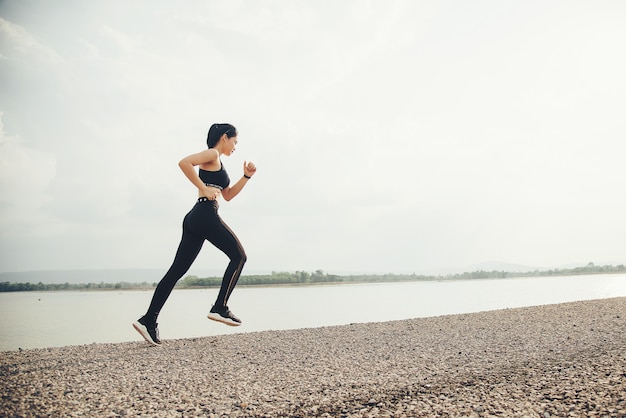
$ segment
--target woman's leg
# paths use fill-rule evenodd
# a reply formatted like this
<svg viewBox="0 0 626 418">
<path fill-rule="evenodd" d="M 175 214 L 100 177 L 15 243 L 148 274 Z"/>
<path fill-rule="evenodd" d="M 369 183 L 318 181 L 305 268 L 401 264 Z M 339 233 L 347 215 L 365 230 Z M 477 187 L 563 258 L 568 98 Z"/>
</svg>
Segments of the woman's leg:
<svg viewBox="0 0 626 418">
<path fill-rule="evenodd" d="M 178 280 L 186 273 L 197 256 L 202 247 L 204 240 L 202 234 L 196 233 L 193 218 L 199 218 L 193 216 L 197 205 L 185 217 L 183 224 L 183 231 L 181 240 L 174 260 L 170 268 L 156 287 L 154 294 L 146 315 L 145 315 L 133 323 L 133 327 L 142 335 L 145 340 L 152 344 L 157 346 L 161 343 L 158 330 L 157 319 L 161 309 L 165 303 Z"/>
<path fill-rule="evenodd" d="M 225 307 L 232 292 L 240 276 L 245 263 L 247 261 L 247 257 L 242 245 L 231 229 L 220 218 L 215 227 L 207 238 L 211 243 L 223 252 L 229 257 L 230 261 L 225 271 L 220 290 L 215 303 L 214 307 Z"/>
<path fill-rule="evenodd" d="M 204 242 L 204 238 L 190 231 L 186 217 L 183 223 L 183 232 L 181 240 L 173 262 L 171 266 L 156 288 L 152 300 L 145 317 L 150 320 L 155 322 L 162 308 L 172 291 L 177 282 L 189 269 L 199 253 Z"/>
</svg>

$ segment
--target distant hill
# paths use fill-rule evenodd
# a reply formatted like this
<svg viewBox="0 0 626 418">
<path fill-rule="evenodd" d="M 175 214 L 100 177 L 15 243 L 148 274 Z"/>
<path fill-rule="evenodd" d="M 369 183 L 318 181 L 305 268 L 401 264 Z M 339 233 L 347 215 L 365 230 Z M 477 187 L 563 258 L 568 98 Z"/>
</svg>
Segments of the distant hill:
<svg viewBox="0 0 626 418">
<path fill-rule="evenodd" d="M 496 271 L 519 272 L 527 272 L 549 270 L 544 266 L 533 266 L 510 263 L 497 261 L 490 261 L 477 264 L 470 265 L 463 269 L 465 271 L 475 271 L 479 270 L 488 271 Z M 569 267 L 569 268 L 583 265 L 585 264 L 577 264 Z"/>
</svg>

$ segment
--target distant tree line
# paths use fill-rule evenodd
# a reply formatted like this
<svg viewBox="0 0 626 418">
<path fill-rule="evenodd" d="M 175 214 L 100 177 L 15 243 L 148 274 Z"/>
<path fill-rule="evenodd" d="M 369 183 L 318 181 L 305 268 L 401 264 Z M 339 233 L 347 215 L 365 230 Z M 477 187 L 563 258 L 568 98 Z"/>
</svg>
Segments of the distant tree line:
<svg viewBox="0 0 626 418">
<path fill-rule="evenodd" d="M 269 275 L 262 275 L 242 276 L 238 283 L 242 285 L 270 285 L 293 284 L 338 283 L 370 283 L 429 280 L 460 280 L 483 279 L 497 279 L 519 277 L 561 276 L 599 274 L 626 273 L 626 266 L 622 265 L 614 266 L 609 265 L 599 266 L 590 263 L 585 266 L 569 269 L 554 269 L 543 271 L 536 270 L 529 272 L 486 271 L 482 270 L 442 276 L 409 274 L 385 274 L 381 275 L 367 274 L 342 276 L 324 273 L 321 269 L 309 274 L 303 271 L 289 272 L 273 272 Z M 188 276 L 178 282 L 177 286 L 184 287 L 220 287 L 222 277 L 214 277 L 200 278 L 196 276 Z"/>
<path fill-rule="evenodd" d="M 342 276 L 324 273 L 321 269 L 314 272 L 310 273 L 302 271 L 297 271 L 293 273 L 289 272 L 273 272 L 268 275 L 249 275 L 241 276 L 237 285 L 284 285 L 341 282 Z M 218 287 L 221 285 L 222 277 L 214 277 L 200 278 L 196 276 L 188 276 L 178 282 L 176 286 L 185 287 Z"/>
<path fill-rule="evenodd" d="M 626 273 L 626 267 L 622 264 L 615 266 L 609 265 L 597 266 L 593 263 L 589 263 L 585 266 L 569 269 L 554 269 L 543 271 L 536 270 L 529 272 L 486 271 L 482 270 L 442 276 L 407 274 L 385 274 L 381 275 L 367 274 L 342 276 L 323 272 L 323 270 L 317 270 L 313 272 L 298 271 L 294 272 L 273 272 L 267 275 L 252 275 L 240 276 L 239 285 L 301 285 L 309 284 L 350 283 L 372 283 L 427 280 L 460 280 L 483 279 L 498 279 L 520 277 L 562 276 L 579 275 Z M 158 284 L 145 282 L 139 283 L 126 282 L 110 283 L 65 284 L 20 283 L 0 282 L 0 292 L 23 291 L 83 290 L 112 290 L 153 288 Z M 196 276 L 189 275 L 179 281 L 177 287 L 187 288 L 206 287 L 217 287 L 221 285 L 222 277 L 212 277 L 200 278 Z"/>
<path fill-rule="evenodd" d="M 446 276 L 446 278 L 458 280 L 475 279 L 503 278 L 524 277 L 568 276 L 577 275 L 605 274 L 626 273 L 626 267 L 622 264 L 615 266 L 610 265 L 596 266 L 592 261 L 585 266 L 568 269 L 553 269 L 541 271 L 537 270 L 529 272 L 484 271 L 482 270 L 457 274 Z"/>
<path fill-rule="evenodd" d="M 41 282 L 35 284 L 29 283 L 22 283 L 0 282 L 0 292 L 31 291 L 60 291 L 83 290 L 118 290 L 148 288 L 155 287 L 157 283 L 139 282 L 127 282 L 107 283 L 103 282 L 97 283 L 92 283 L 72 284 L 68 283 L 58 284 L 45 284 Z"/>
</svg>

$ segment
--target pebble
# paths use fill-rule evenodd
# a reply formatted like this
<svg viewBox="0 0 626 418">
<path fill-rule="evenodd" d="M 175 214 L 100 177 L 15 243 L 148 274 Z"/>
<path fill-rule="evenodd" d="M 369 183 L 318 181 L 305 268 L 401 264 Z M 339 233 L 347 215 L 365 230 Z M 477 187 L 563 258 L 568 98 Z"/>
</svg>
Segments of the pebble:
<svg viewBox="0 0 626 418">
<path fill-rule="evenodd" d="M 164 341 L 161 347 L 151 347 L 144 341 L 0 352 L 0 416 L 71 416 L 300 417 L 425 417 L 438 416 L 483 417 L 495 416 L 526 417 L 595 416 L 626 417 L 626 297 L 399 321 L 280 331 L 269 331 Z"/>
</svg>

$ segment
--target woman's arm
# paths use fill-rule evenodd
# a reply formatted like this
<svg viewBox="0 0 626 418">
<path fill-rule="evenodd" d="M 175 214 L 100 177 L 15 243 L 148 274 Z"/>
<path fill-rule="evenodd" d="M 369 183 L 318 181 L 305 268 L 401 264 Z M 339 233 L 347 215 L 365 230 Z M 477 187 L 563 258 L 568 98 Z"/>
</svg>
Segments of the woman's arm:
<svg viewBox="0 0 626 418">
<path fill-rule="evenodd" d="M 187 156 L 179 162 L 179 166 L 185 175 L 198 189 L 201 196 L 206 196 L 210 201 L 215 199 L 220 195 L 220 190 L 214 187 L 208 186 L 200 179 L 195 167 L 202 164 L 210 163 L 219 159 L 219 154 L 217 150 L 213 149 L 208 149 L 201 152 Z"/>
<path fill-rule="evenodd" d="M 233 185 L 226 188 L 222 190 L 222 195 L 226 201 L 229 201 L 235 197 L 243 188 L 249 179 L 253 176 L 256 171 L 256 166 L 252 162 L 246 163 L 244 160 L 243 168 L 244 172 L 244 176 Z"/>
</svg>

